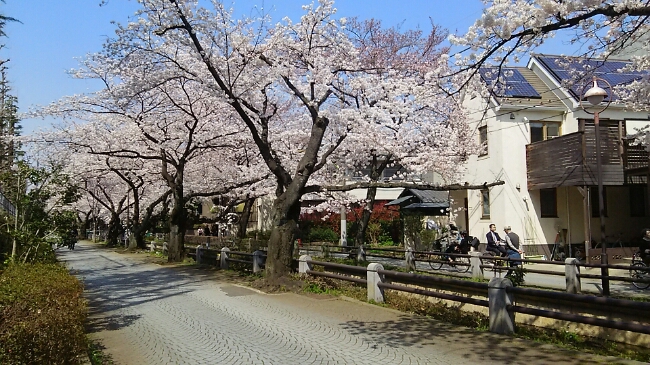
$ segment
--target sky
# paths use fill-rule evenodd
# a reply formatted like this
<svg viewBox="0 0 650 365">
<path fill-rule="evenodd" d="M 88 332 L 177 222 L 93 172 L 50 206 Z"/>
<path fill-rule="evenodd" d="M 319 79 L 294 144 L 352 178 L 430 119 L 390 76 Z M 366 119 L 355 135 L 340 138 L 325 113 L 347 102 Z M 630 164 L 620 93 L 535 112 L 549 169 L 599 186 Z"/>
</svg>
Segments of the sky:
<svg viewBox="0 0 650 365">
<path fill-rule="evenodd" d="M 8 23 L 5 29 L 8 37 L 0 40 L 6 47 L 0 51 L 0 58 L 9 60 L 7 74 L 12 89 L 11 94 L 18 98 L 19 110 L 22 114 L 37 106 L 47 105 L 65 96 L 96 91 L 102 86 L 99 82 L 71 78 L 66 71 L 77 67 L 79 59 L 87 54 L 100 51 L 105 40 L 114 34 L 115 27 L 111 22 L 126 23 L 139 6 L 135 0 L 105 0 L 106 4 L 100 7 L 101 0 L 5 0 L 0 6 L 0 13 L 17 19 L 21 22 Z M 452 33 L 462 34 L 482 15 L 483 3 L 479 0 L 339 0 L 334 3 L 341 17 L 358 17 L 362 19 L 378 18 L 386 26 L 401 26 L 403 30 L 419 27 L 424 30 L 430 29 L 430 20 Z M 275 21 L 287 16 L 296 22 L 302 13 L 301 5 L 311 0 L 225 0 L 224 3 L 233 7 L 238 15 L 256 14 L 260 8 L 271 14 Z M 22 119 L 23 134 L 28 134 L 39 128 L 47 128 L 55 121 L 51 119 Z M 556 42 L 555 48 L 550 50 L 540 49 L 540 52 L 572 54 Z"/>
</svg>

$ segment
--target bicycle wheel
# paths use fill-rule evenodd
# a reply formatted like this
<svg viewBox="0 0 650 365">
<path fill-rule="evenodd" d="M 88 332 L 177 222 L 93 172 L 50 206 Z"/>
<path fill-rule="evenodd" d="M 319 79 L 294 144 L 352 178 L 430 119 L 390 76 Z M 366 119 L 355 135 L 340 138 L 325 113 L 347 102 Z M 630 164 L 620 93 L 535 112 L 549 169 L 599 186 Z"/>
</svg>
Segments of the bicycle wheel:
<svg viewBox="0 0 650 365">
<path fill-rule="evenodd" d="M 442 263 L 443 258 L 441 254 L 439 253 L 429 253 L 427 262 L 428 261 L 430 266 L 432 270 L 438 270 L 442 268 L 443 262 Z"/>
<path fill-rule="evenodd" d="M 648 271 L 635 269 L 635 268 L 646 268 L 645 264 L 641 262 L 636 262 L 631 265 L 630 272 L 630 277 L 633 279 L 650 279 L 650 274 Z M 650 283 L 640 282 L 633 281 L 632 283 L 636 288 L 641 289 L 645 289 L 650 287 Z"/>
<path fill-rule="evenodd" d="M 457 271 L 464 273 L 468 272 L 470 269 L 470 259 L 467 257 L 457 257 L 456 260 L 457 265 L 453 265 L 455 266 Z"/>
</svg>

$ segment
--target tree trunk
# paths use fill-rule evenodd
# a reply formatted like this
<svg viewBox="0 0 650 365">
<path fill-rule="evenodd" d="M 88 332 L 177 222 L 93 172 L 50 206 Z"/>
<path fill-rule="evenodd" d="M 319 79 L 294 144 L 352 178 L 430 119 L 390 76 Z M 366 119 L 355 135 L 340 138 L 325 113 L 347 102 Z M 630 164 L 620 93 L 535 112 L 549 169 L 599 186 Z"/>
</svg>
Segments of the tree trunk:
<svg viewBox="0 0 650 365">
<path fill-rule="evenodd" d="M 111 214 L 111 218 L 108 225 L 108 230 L 106 239 L 107 241 L 107 246 L 111 247 L 115 247 L 119 245 L 120 224 L 120 220 L 118 214 Z"/>
<path fill-rule="evenodd" d="M 181 186 L 175 190 L 173 194 L 174 204 L 170 217 L 170 236 L 168 244 L 168 262 L 182 262 L 185 256 L 184 247 L 184 243 L 186 215 L 185 202 L 183 195 L 183 188 Z"/>
<path fill-rule="evenodd" d="M 248 198 L 245 202 L 242 214 L 241 215 L 239 223 L 239 228 L 238 237 L 242 239 L 246 238 L 246 232 L 252 209 L 255 199 L 253 198 Z"/>
<path fill-rule="evenodd" d="M 300 197 L 294 185 L 276 199 L 273 206 L 273 226 L 269 240 L 266 264 L 266 270 L 267 278 L 274 279 L 285 276 L 291 273 L 293 269 L 293 253 L 294 239 L 298 231 L 298 223 L 300 212 Z"/>
<path fill-rule="evenodd" d="M 365 244 L 365 236 L 367 229 L 374 207 L 377 188 L 368 188 L 366 198 L 367 206 L 363 209 L 361 218 L 359 219 L 359 223 L 357 234 L 356 232 L 355 245 L 358 246 Z"/>
</svg>

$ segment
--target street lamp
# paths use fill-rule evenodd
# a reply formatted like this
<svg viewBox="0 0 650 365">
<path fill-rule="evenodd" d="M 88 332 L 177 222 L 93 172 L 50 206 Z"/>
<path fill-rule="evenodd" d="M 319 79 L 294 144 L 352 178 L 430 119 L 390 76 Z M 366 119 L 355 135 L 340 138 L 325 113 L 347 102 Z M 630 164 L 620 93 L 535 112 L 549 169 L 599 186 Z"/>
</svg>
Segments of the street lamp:
<svg viewBox="0 0 650 365">
<path fill-rule="evenodd" d="M 600 226 L 601 236 L 601 273 L 602 279 L 603 295 L 609 296 L 609 288 L 608 269 L 606 266 L 608 262 L 606 247 L 606 239 L 604 215 L 604 203 L 602 173 L 601 150 L 601 142 L 599 122 L 599 113 L 603 112 L 610 104 L 612 99 L 608 91 L 598 86 L 598 80 L 606 84 L 608 89 L 611 90 L 611 86 L 606 80 L 593 76 L 593 86 L 586 91 L 580 101 L 580 106 L 586 113 L 594 115 L 596 154 L 598 193 Z M 589 112 L 583 103 L 585 99 L 593 106 L 597 107 L 596 111 Z M 606 99 L 607 98 L 606 104 L 603 106 L 599 105 Z"/>
</svg>

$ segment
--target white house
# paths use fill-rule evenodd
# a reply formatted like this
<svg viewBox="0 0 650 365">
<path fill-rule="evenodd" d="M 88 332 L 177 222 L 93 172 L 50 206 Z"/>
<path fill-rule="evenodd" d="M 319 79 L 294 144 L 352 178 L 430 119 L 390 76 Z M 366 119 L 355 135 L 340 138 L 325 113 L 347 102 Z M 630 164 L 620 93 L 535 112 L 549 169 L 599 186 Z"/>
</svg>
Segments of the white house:
<svg viewBox="0 0 650 365">
<path fill-rule="evenodd" d="M 505 184 L 482 191 L 456 191 L 451 193 L 455 208 L 461 208 L 455 223 L 484 241 L 490 223 L 496 223 L 499 233 L 508 224 L 520 236 L 529 253 L 549 254 L 555 241 L 570 242 L 573 255 L 578 248 L 583 252 L 586 242 L 600 241 L 600 221 L 598 217 L 597 181 L 593 115 L 585 113 L 578 100 L 591 84 L 581 80 L 569 89 L 562 83 L 578 73 L 585 80 L 592 80 L 594 75 L 606 80 L 613 85 L 626 83 L 639 78 L 641 74 L 618 72 L 628 62 L 613 60 L 601 61 L 536 54 L 532 56 L 526 67 L 505 67 L 500 70 L 484 68 L 479 72 L 486 85 L 491 85 L 500 72 L 504 85 L 493 90 L 488 100 L 478 97 L 464 101 L 478 140 L 486 145 L 485 153 L 470 158 L 465 180 L 471 184 L 502 180 Z M 629 145 L 624 137 L 634 133 L 636 128 L 647 126 L 650 122 L 649 112 L 633 112 L 616 103 L 617 97 L 613 95 L 611 105 L 600 114 L 603 181 L 605 187 L 606 233 L 611 241 L 621 238 L 623 242 L 631 242 L 639 236 L 642 228 L 650 225 L 648 153 L 643 148 Z"/>
</svg>

